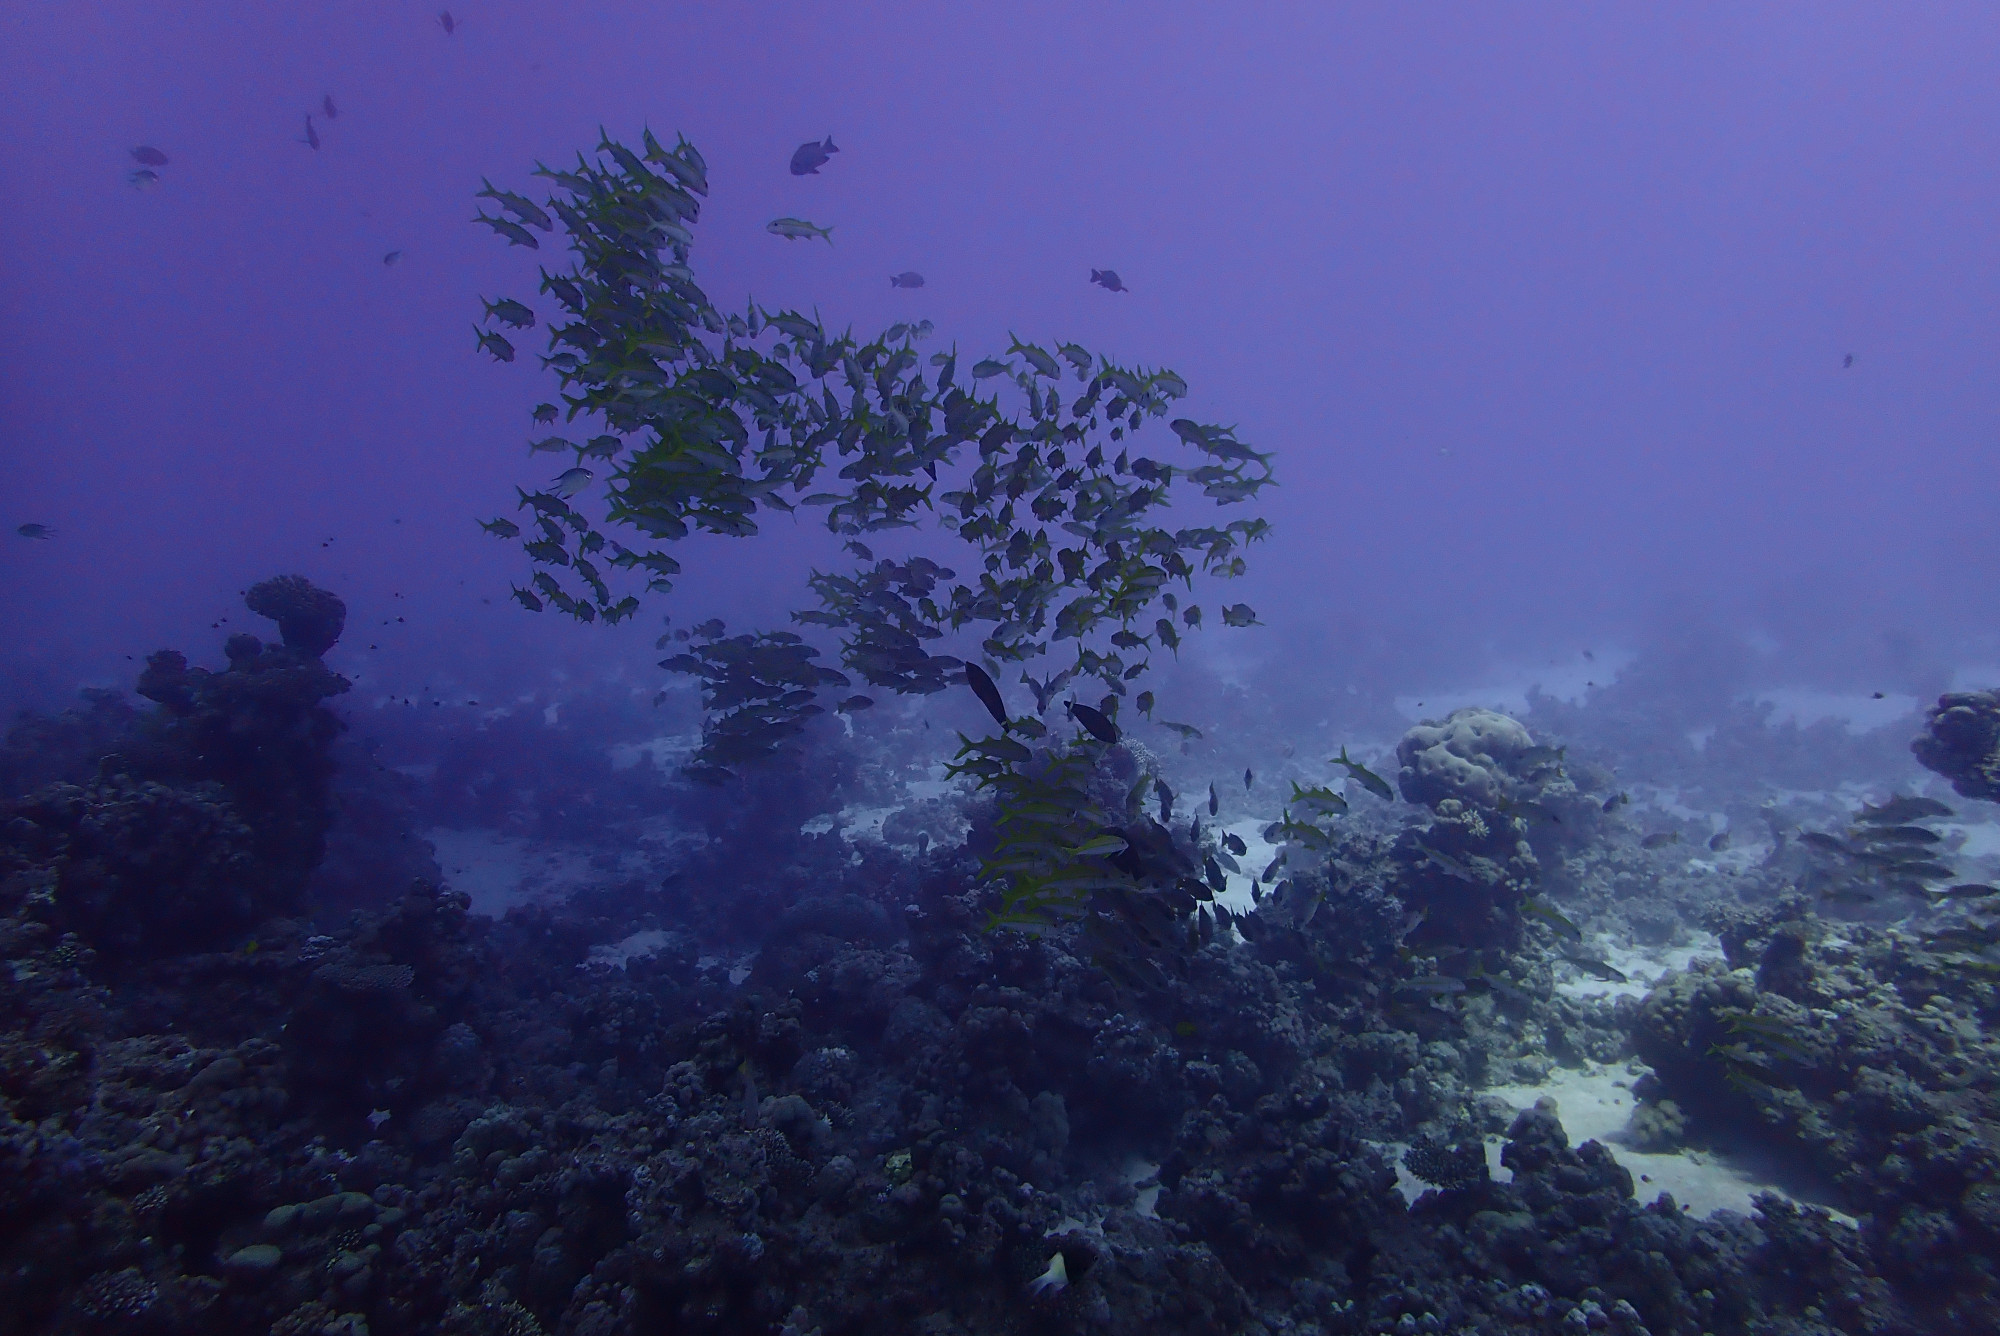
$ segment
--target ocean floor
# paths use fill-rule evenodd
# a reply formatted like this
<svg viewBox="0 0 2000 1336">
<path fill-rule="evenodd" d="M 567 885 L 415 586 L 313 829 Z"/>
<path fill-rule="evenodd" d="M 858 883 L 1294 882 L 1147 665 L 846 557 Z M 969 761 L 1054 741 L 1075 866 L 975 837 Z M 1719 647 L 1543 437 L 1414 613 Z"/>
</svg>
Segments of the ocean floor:
<svg viewBox="0 0 2000 1336">
<path fill-rule="evenodd" d="M 1492 1086 L 1482 1092 L 1518 1110 L 1529 1108 L 1545 1096 L 1556 1100 L 1557 1113 L 1573 1146 L 1588 1140 L 1599 1140 L 1632 1175 L 1638 1201 L 1649 1204 L 1665 1191 L 1697 1217 L 1726 1209 L 1749 1215 L 1753 1196 L 1766 1191 L 1827 1210 L 1834 1218 L 1852 1226 L 1856 1220 L 1791 1187 L 1779 1186 L 1753 1159 L 1707 1150 L 1690 1149 L 1668 1153 L 1642 1152 L 1624 1144 L 1623 1133 L 1636 1103 L 1630 1090 L 1634 1080 L 1646 1070 L 1640 1063 L 1557 1069 L 1545 1081 L 1532 1085 Z M 1511 1179 L 1511 1173 L 1499 1166 L 1500 1141 L 1496 1138 L 1488 1142 L 1489 1163 L 1496 1178 Z M 1411 1178 L 1402 1185 L 1407 1196 L 1424 1185 Z M 1408 1176 L 1399 1166 L 1399 1180 Z"/>
</svg>

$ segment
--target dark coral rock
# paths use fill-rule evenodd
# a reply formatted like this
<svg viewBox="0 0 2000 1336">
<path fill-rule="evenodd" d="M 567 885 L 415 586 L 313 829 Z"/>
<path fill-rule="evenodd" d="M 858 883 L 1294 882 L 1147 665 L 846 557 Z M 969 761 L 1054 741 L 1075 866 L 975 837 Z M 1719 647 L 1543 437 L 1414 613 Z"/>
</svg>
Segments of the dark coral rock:
<svg viewBox="0 0 2000 1336">
<path fill-rule="evenodd" d="M 1957 793 L 1972 798 L 2000 802 L 2000 690 L 1943 694 L 1926 720 L 1924 731 L 1910 745 L 1919 763 L 1948 779 Z"/>
<path fill-rule="evenodd" d="M 315 586 L 303 576 L 287 575 L 266 580 L 251 586 L 244 597 L 250 611 L 278 622 L 284 646 L 316 658 L 322 656 L 338 641 L 344 628 L 346 606 L 338 596 Z"/>
</svg>

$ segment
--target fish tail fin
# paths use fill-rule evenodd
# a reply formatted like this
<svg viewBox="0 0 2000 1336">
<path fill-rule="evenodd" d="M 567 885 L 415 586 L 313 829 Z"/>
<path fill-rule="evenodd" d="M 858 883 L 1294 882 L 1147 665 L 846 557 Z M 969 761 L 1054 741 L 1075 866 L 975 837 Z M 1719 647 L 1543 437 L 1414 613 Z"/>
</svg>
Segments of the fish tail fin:
<svg viewBox="0 0 2000 1336">
<path fill-rule="evenodd" d="M 825 139 L 822 147 L 826 152 L 831 153 L 840 151 L 834 143 L 830 134 Z"/>
</svg>

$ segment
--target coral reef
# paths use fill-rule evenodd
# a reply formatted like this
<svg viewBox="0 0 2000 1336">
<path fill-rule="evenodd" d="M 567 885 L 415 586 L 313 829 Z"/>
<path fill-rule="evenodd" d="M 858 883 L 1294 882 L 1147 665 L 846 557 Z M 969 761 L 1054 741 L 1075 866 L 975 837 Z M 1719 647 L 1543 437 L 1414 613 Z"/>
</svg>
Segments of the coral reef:
<svg viewBox="0 0 2000 1336">
<path fill-rule="evenodd" d="M 1955 791 L 1966 797 L 2000 802 L 2000 690 L 1944 694 L 1928 715 L 1922 732 L 1910 745 L 1920 764 L 1950 780 Z"/>
</svg>

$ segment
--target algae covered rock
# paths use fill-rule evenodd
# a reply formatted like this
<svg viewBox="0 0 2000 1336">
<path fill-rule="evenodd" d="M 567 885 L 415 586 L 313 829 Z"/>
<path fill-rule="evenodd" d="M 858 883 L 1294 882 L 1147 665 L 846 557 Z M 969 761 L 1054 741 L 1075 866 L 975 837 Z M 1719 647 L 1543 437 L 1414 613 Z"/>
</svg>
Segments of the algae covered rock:
<svg viewBox="0 0 2000 1336">
<path fill-rule="evenodd" d="M 1927 718 L 1924 730 L 1910 745 L 1919 763 L 1948 779 L 1961 796 L 2000 802 L 2000 691 L 1989 691 L 1944 694 Z"/>
<path fill-rule="evenodd" d="M 1446 799 L 1457 799 L 1469 805 L 1492 809 L 1511 796 L 1515 784 L 1548 748 L 1538 748 L 1527 727 L 1507 715 L 1475 706 L 1458 709 L 1440 722 L 1419 724 L 1407 731 L 1396 748 L 1399 763 L 1398 786 L 1406 801 L 1435 808 Z"/>
</svg>

